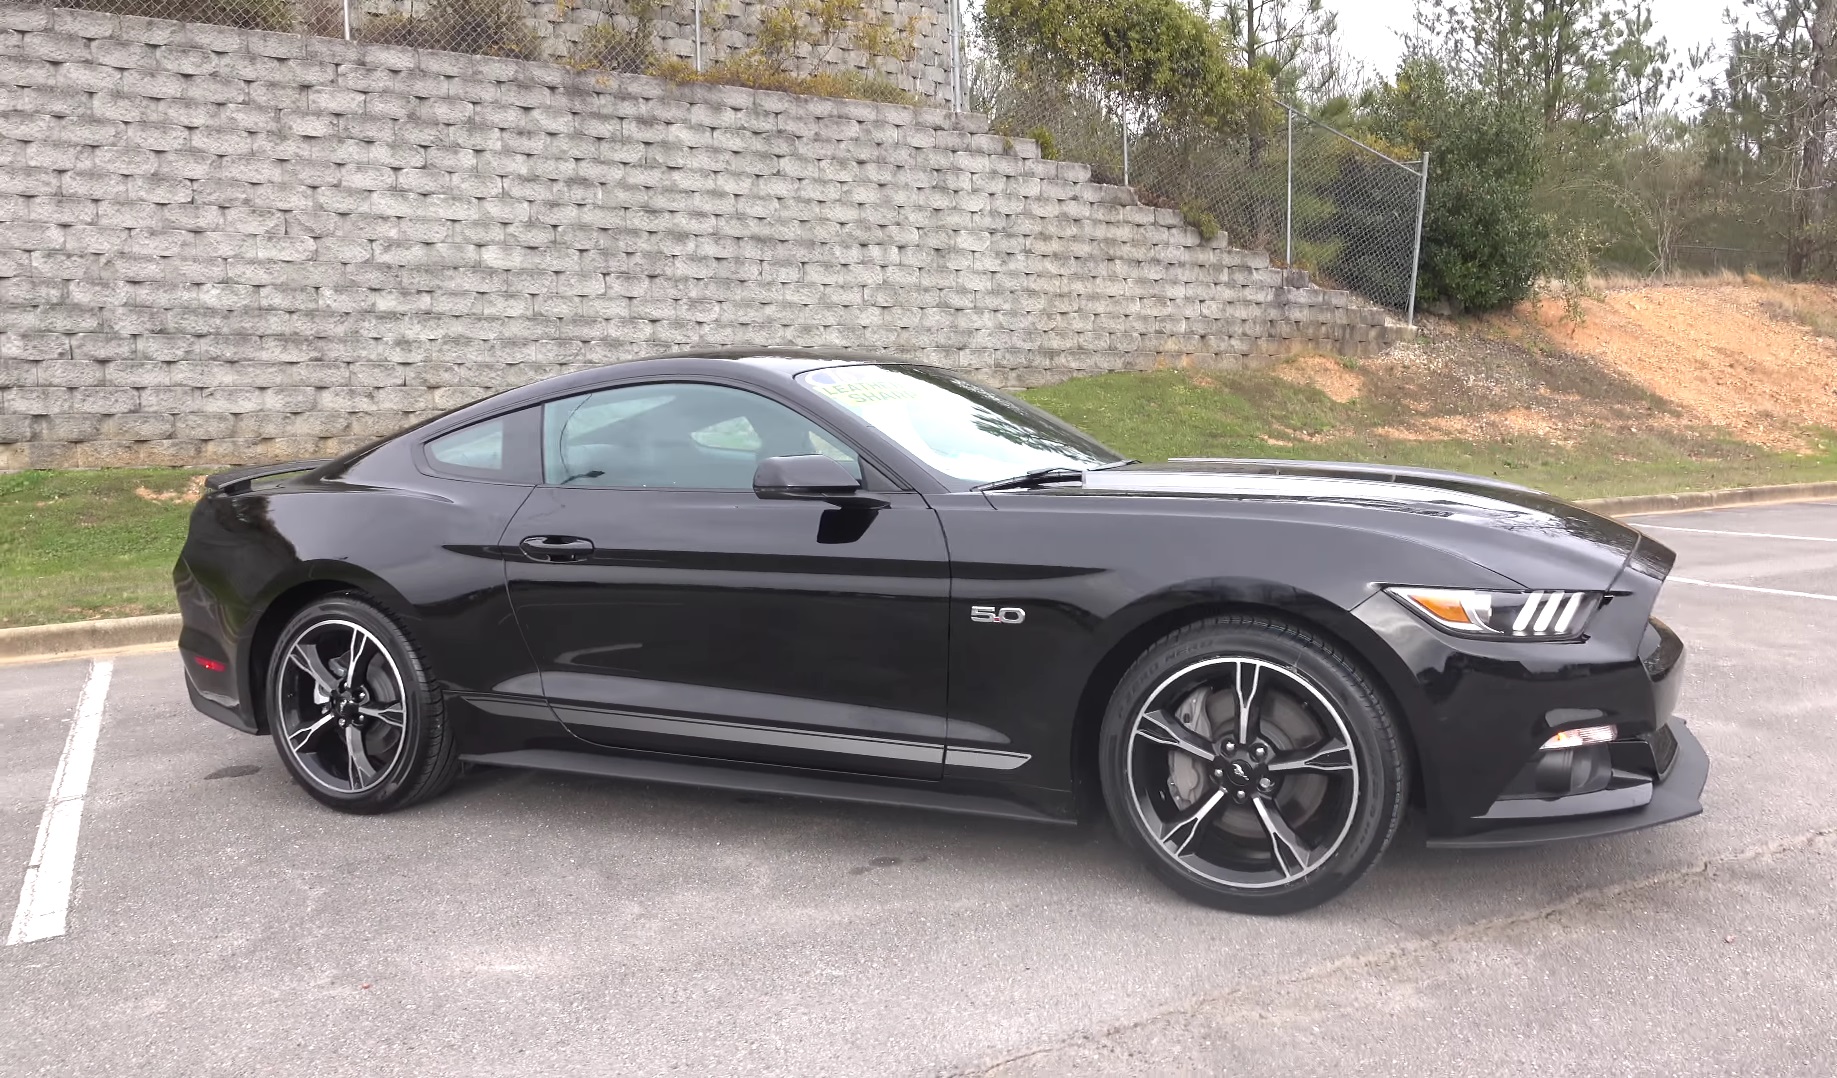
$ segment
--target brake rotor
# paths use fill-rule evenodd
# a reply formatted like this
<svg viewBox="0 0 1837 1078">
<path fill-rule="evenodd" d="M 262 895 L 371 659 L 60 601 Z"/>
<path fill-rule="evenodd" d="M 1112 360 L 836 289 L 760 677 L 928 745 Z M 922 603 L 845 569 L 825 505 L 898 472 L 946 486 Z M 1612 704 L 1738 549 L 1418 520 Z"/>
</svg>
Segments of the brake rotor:
<svg viewBox="0 0 1837 1078">
<path fill-rule="evenodd" d="M 1320 742 L 1325 733 L 1303 705 L 1285 694 L 1271 693 L 1259 708 L 1258 736 L 1279 755 Z M 1234 692 L 1200 687 L 1184 698 L 1175 711 L 1176 719 L 1210 744 L 1218 745 L 1222 733 L 1236 730 L 1237 700 Z M 1201 761 L 1186 752 L 1169 750 L 1168 792 L 1179 809 L 1189 809 L 1216 786 Z M 1323 775 L 1292 774 L 1285 779 L 1276 796 L 1285 817 L 1300 827 L 1319 809 L 1329 786 Z M 1254 810 L 1245 805 L 1227 805 L 1213 816 L 1212 825 L 1235 837 L 1260 841 L 1267 835 Z"/>
</svg>

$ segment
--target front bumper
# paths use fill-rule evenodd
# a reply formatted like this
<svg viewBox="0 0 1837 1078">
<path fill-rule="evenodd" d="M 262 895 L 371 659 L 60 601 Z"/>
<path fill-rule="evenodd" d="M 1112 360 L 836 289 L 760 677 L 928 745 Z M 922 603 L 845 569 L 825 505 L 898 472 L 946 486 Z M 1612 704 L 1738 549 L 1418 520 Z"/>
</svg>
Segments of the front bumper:
<svg viewBox="0 0 1837 1078">
<path fill-rule="evenodd" d="M 1709 767 L 1706 752 L 1682 720 L 1672 718 L 1685 666 L 1685 648 L 1674 632 L 1650 615 L 1656 581 L 1603 606 L 1581 642 L 1482 641 L 1458 639 L 1430 627 L 1382 592 L 1353 611 L 1402 660 L 1405 670 L 1392 681 L 1409 720 L 1421 784 L 1430 846 L 1464 848 L 1515 846 L 1627 832 L 1697 815 Z M 1548 752 L 1542 747 L 1556 732 L 1610 724 L 1617 728 L 1616 741 Z"/>
<path fill-rule="evenodd" d="M 1676 744 L 1668 769 L 1647 781 L 1631 781 L 1616 787 L 1542 801 L 1527 799 L 1498 801 L 1485 818 L 1495 821 L 1495 829 L 1457 836 L 1430 837 L 1427 845 L 1440 848 L 1494 848 L 1524 846 L 1625 833 L 1693 817 L 1702 811 L 1700 797 L 1709 773 L 1709 757 L 1682 719 L 1674 719 L 1665 727 Z M 1613 794 L 1594 803 L 1603 806 L 1588 812 L 1588 804 L 1576 805 L 1575 801 L 1595 798 Z M 1545 811 L 1512 811 L 1510 807 L 1541 805 Z M 1632 803 L 1632 807 L 1613 804 L 1615 798 Z"/>
</svg>

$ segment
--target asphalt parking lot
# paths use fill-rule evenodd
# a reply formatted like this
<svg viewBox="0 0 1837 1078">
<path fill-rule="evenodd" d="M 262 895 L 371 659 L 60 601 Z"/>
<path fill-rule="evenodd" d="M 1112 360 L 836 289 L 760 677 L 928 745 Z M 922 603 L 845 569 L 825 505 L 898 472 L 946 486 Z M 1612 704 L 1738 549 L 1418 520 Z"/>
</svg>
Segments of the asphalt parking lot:
<svg viewBox="0 0 1837 1078">
<path fill-rule="evenodd" d="M 0 948 L 0 1073 L 62 1075 L 1076 1074 L 1837 1074 L 1837 643 L 1837 502 L 1641 517 L 1681 558 L 1659 609 L 1693 647 L 1681 708 L 1714 760 L 1702 817 L 1651 831 L 1567 846 L 1488 853 L 1431 852 L 1408 827 L 1381 867 L 1344 898 L 1301 917 L 1250 920 L 1189 905 L 1151 879 L 1104 829 L 1072 830 L 530 773 L 479 771 L 439 801 L 391 817 L 351 818 L 320 808 L 289 782 L 268 741 L 238 734 L 190 711 L 172 651 L 112 658 L 63 934 Z M 0 668 L 0 902 L 16 901 L 92 661 Z"/>
</svg>

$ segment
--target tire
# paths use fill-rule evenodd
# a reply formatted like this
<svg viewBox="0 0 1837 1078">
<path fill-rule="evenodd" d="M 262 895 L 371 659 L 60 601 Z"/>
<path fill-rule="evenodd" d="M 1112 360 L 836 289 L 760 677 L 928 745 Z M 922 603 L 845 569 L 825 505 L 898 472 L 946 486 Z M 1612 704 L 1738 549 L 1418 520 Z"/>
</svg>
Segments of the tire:
<svg viewBox="0 0 1837 1078">
<path fill-rule="evenodd" d="M 283 764 L 300 786 L 324 805 L 351 814 L 374 814 L 402 809 L 445 791 L 460 774 L 457 741 L 421 650 L 389 614 L 354 594 L 339 594 L 316 600 L 297 613 L 286 625 L 270 658 L 265 690 L 270 729 Z M 345 677 L 354 653 L 357 678 Z"/>
<path fill-rule="evenodd" d="M 1176 631 L 1149 647 L 1126 672 L 1110 700 L 1100 731 L 1099 764 L 1106 807 L 1118 832 L 1175 891 L 1204 905 L 1251 914 L 1283 914 L 1317 906 L 1346 890 L 1374 865 L 1393 839 L 1407 803 L 1409 774 L 1398 724 L 1370 676 L 1339 648 L 1303 626 L 1261 615 L 1229 615 L 1207 619 Z"/>
</svg>

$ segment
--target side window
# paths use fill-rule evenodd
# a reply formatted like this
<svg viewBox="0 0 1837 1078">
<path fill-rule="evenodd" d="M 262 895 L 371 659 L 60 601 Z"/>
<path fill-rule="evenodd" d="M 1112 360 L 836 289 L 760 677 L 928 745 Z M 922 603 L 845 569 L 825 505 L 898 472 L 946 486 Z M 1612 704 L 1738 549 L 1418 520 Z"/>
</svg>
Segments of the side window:
<svg viewBox="0 0 1837 1078">
<path fill-rule="evenodd" d="M 445 470 L 468 472 L 502 472 L 505 462 L 506 421 L 500 418 L 466 428 L 443 436 L 428 443 L 426 453 L 431 462 Z"/>
<path fill-rule="evenodd" d="M 556 485 L 638 488 L 749 490 L 759 460 L 775 456 L 823 453 L 837 459 L 859 477 L 860 464 L 840 440 L 781 404 L 749 391 L 700 383 L 656 383 L 605 390 L 552 402 L 544 406 L 543 465 L 545 482 Z"/>
<path fill-rule="evenodd" d="M 476 423 L 431 439 L 422 445 L 423 467 L 433 473 L 452 478 L 526 484 L 536 483 L 538 446 L 537 437 L 538 410 L 533 407 Z"/>
</svg>

